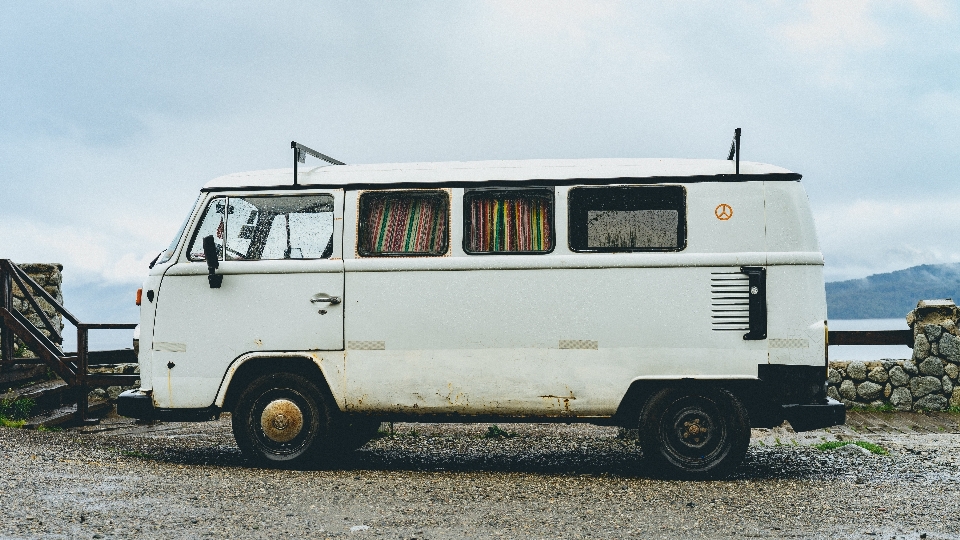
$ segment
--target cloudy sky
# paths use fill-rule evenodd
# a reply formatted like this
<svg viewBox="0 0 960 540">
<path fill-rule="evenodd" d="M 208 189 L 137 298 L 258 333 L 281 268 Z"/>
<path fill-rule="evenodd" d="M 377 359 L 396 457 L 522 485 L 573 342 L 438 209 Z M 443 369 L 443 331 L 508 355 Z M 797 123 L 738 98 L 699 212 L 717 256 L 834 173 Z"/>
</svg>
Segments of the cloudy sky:
<svg viewBox="0 0 960 540">
<path fill-rule="evenodd" d="M 536 158 L 625 157 L 723 158 L 734 127 L 743 127 L 743 159 L 771 163 L 802 173 L 816 216 L 828 280 L 848 279 L 925 263 L 960 262 L 960 18 L 958 4 L 928 0 L 765 2 L 583 2 L 527 0 L 450 2 L 4 2 L 0 10 L 0 254 L 18 261 L 60 261 L 74 298 L 109 288 L 136 288 L 150 259 L 167 244 L 205 181 L 228 172 L 290 166 L 289 140 L 295 139 L 349 163 Z"/>
</svg>

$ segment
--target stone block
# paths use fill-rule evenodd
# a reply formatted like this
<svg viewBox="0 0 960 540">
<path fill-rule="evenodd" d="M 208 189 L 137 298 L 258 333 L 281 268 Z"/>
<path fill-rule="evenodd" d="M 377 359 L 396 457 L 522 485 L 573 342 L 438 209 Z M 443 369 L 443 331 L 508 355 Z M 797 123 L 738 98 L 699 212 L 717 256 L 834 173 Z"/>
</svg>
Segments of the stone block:
<svg viewBox="0 0 960 540">
<path fill-rule="evenodd" d="M 889 377 L 890 381 L 893 385 L 897 387 L 906 386 L 909 382 L 910 378 L 908 374 L 906 373 L 902 367 L 898 365 L 892 368 L 889 373 Z"/>
<path fill-rule="evenodd" d="M 855 384 L 850 380 L 844 380 L 841 384 L 839 388 L 839 393 L 843 398 L 848 400 L 852 400 L 856 399 L 857 393 L 857 389 Z"/>
<path fill-rule="evenodd" d="M 902 368 L 908 375 L 915 376 L 919 374 L 919 372 L 915 364 L 911 361 L 908 360 L 903 362 Z"/>
<path fill-rule="evenodd" d="M 952 393 L 953 387 L 954 386 L 952 382 L 948 376 L 944 375 L 941 380 L 942 388 L 943 393 L 948 395 Z"/>
<path fill-rule="evenodd" d="M 956 387 L 953 391 L 949 403 L 950 407 L 956 407 L 960 408 L 960 387 Z"/>
<path fill-rule="evenodd" d="M 940 392 L 942 389 L 942 385 L 940 379 L 932 376 L 920 376 L 911 379 L 910 384 L 911 393 L 915 399 L 918 399 L 929 394 Z"/>
<path fill-rule="evenodd" d="M 826 393 L 829 398 L 839 401 L 842 399 L 838 391 L 836 386 L 828 386 Z"/>
<path fill-rule="evenodd" d="M 855 381 L 864 381 L 867 377 L 867 372 L 866 365 L 862 362 L 858 361 L 854 361 L 849 364 L 846 369 L 848 377 Z"/>
<path fill-rule="evenodd" d="M 948 376 L 952 379 L 956 380 L 960 373 L 960 369 L 956 364 L 948 363 L 944 365 L 944 370 L 947 376 Z"/>
<path fill-rule="evenodd" d="M 887 382 L 889 377 L 887 371 L 883 367 L 877 366 L 870 370 L 868 374 L 868 379 L 873 382 L 881 384 Z"/>
<path fill-rule="evenodd" d="M 945 373 L 942 359 L 931 356 L 920 363 L 919 368 L 920 374 L 936 377 L 942 377 Z"/>
<path fill-rule="evenodd" d="M 875 399 L 881 395 L 883 387 L 871 381 L 867 381 L 857 385 L 857 395 L 864 400 L 869 401 Z"/>
<path fill-rule="evenodd" d="M 908 411 L 912 409 L 913 400 L 912 395 L 909 389 L 905 387 L 894 388 L 889 400 L 892 406 L 901 411 Z"/>
<path fill-rule="evenodd" d="M 928 357 L 930 352 L 930 344 L 924 333 L 918 333 L 915 338 L 913 353 L 913 359 L 915 362 L 919 362 Z"/>
<path fill-rule="evenodd" d="M 913 407 L 915 411 L 925 410 L 936 411 L 946 410 L 948 401 L 946 397 L 938 394 L 930 394 L 919 399 L 914 402 Z"/>
<path fill-rule="evenodd" d="M 828 369 L 827 379 L 830 384 L 835 385 L 839 385 L 842 381 L 842 376 L 839 370 L 832 368 Z"/>
<path fill-rule="evenodd" d="M 892 385 L 888 382 L 884 387 L 884 397 L 888 399 L 891 395 L 892 391 Z"/>
<path fill-rule="evenodd" d="M 950 362 L 960 363 L 960 339 L 951 334 L 944 334 L 939 341 L 939 351 L 941 356 L 942 356 Z"/>
<path fill-rule="evenodd" d="M 942 333 L 942 327 L 938 324 L 925 324 L 923 327 L 923 331 L 926 336 L 928 341 L 933 342 L 939 339 Z"/>
</svg>

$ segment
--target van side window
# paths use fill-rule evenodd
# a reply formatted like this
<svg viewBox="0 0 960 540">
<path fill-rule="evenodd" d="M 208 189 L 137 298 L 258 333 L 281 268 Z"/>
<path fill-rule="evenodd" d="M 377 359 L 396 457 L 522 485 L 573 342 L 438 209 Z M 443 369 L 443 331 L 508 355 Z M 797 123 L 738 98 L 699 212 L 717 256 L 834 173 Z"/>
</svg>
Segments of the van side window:
<svg viewBox="0 0 960 540">
<path fill-rule="evenodd" d="M 362 256 L 429 256 L 446 254 L 448 248 L 449 196 L 445 191 L 412 191 L 369 192 L 361 194 L 359 204 L 359 220 L 358 253 Z"/>
<path fill-rule="evenodd" d="M 227 260 L 318 259 L 331 257 L 333 245 L 333 197 L 329 195 L 304 195 L 300 196 L 266 196 L 217 198 L 210 202 L 188 252 L 190 260 L 203 260 L 202 238 L 213 234 L 222 261 L 225 253 Z"/>
<path fill-rule="evenodd" d="M 483 190 L 467 191 L 464 196 L 464 251 L 471 254 L 506 253 L 547 253 L 552 251 L 554 240 L 553 217 L 553 189 L 525 189 L 521 190 Z"/>
<path fill-rule="evenodd" d="M 579 187 L 570 190 L 568 199 L 569 207 L 570 246 L 573 251 L 590 252 L 669 251 L 681 251 L 686 245 L 685 192 L 683 186 L 626 186 L 622 187 Z"/>
</svg>

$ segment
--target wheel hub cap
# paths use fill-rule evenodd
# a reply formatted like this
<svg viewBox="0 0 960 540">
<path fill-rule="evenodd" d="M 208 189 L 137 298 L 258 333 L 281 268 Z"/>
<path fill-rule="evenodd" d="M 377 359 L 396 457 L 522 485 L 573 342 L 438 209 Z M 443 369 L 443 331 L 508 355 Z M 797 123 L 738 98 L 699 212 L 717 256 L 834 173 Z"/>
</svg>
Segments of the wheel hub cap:
<svg viewBox="0 0 960 540">
<path fill-rule="evenodd" d="M 681 436 L 684 441 L 685 442 L 692 445 L 699 445 L 704 441 L 705 441 L 709 433 L 709 430 L 706 423 L 701 423 L 701 418 L 694 418 L 691 420 L 684 421 L 681 430 Z"/>
<path fill-rule="evenodd" d="M 261 428 L 266 437 L 276 442 L 283 443 L 291 441 L 301 432 L 303 425 L 303 413 L 295 403 L 286 399 L 278 399 L 267 404 L 261 415 Z"/>
</svg>

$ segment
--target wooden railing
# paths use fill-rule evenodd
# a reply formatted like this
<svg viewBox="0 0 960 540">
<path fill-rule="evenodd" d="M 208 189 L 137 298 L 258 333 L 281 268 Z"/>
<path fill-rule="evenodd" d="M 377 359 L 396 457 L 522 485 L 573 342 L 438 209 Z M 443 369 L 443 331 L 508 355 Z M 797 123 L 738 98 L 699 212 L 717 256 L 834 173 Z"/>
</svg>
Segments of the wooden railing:
<svg viewBox="0 0 960 540">
<path fill-rule="evenodd" d="M 35 363 L 44 363 L 75 390 L 77 403 L 77 419 L 83 422 L 96 422 L 88 418 L 88 394 L 91 387 L 132 385 L 140 376 L 135 374 L 110 374 L 88 373 L 89 365 L 137 362 L 133 349 L 113 351 L 89 351 L 89 329 L 134 329 L 137 325 L 133 323 L 108 324 L 84 323 L 71 313 L 41 286 L 13 262 L 7 259 L 0 259 L 0 365 Z M 38 297 L 47 303 L 77 330 L 77 350 L 73 352 L 62 352 L 63 338 L 59 327 L 41 308 Z M 23 297 L 40 321 L 43 330 L 34 325 L 25 315 L 15 308 L 13 301 L 13 284 L 19 288 Z M 14 357 L 14 337 L 36 355 L 35 359 Z"/>
</svg>

